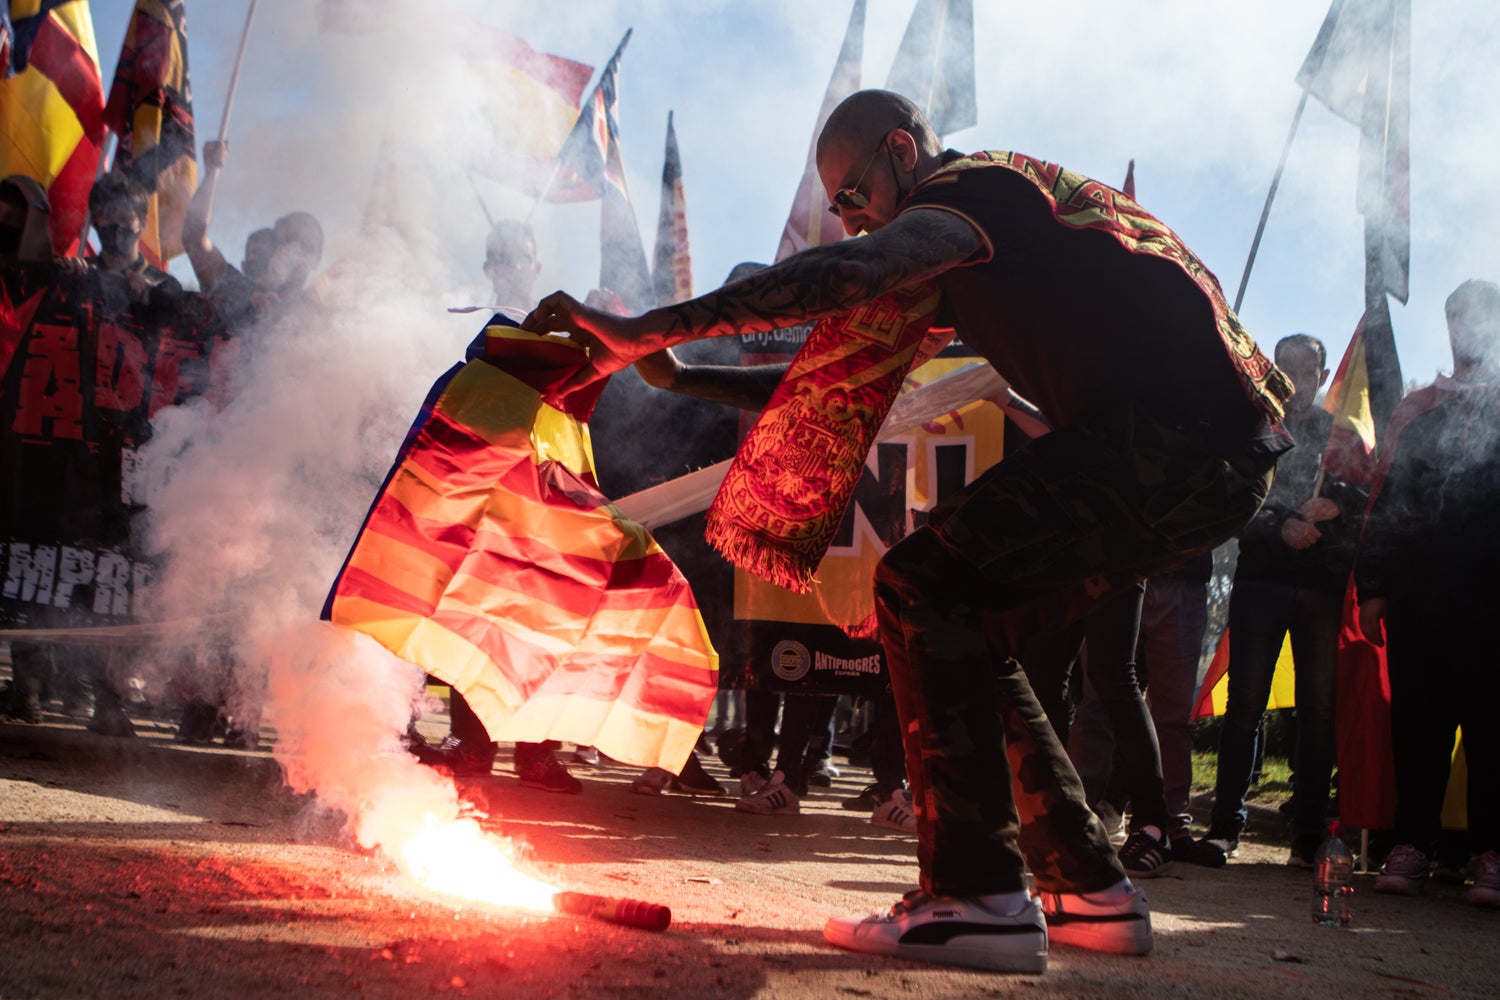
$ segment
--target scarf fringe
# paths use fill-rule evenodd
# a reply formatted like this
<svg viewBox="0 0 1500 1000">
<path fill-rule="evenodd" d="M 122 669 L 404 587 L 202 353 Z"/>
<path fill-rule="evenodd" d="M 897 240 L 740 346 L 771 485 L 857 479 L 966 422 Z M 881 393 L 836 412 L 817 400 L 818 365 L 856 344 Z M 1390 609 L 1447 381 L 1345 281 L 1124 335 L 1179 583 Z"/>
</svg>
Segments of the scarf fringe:
<svg viewBox="0 0 1500 1000">
<path fill-rule="evenodd" d="M 811 588 L 816 567 L 806 565 L 806 554 L 779 546 L 764 535 L 747 528 L 715 510 L 709 510 L 705 539 L 734 566 L 775 585 L 799 594 L 807 593 Z"/>
</svg>

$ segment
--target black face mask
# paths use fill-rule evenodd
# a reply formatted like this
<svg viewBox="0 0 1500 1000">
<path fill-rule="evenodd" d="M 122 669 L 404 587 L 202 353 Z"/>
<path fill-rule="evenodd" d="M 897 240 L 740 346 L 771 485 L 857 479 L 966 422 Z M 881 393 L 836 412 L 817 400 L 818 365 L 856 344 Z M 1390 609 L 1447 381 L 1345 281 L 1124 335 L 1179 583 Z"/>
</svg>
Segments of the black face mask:
<svg viewBox="0 0 1500 1000">
<path fill-rule="evenodd" d="M 0 225 L 0 256 L 9 257 L 15 256 L 19 251 L 22 234 L 22 228 L 8 225 Z"/>
<path fill-rule="evenodd" d="M 103 252 L 113 257 L 129 257 L 134 259 L 140 234 L 124 226 L 104 226 L 96 228 Z"/>
</svg>

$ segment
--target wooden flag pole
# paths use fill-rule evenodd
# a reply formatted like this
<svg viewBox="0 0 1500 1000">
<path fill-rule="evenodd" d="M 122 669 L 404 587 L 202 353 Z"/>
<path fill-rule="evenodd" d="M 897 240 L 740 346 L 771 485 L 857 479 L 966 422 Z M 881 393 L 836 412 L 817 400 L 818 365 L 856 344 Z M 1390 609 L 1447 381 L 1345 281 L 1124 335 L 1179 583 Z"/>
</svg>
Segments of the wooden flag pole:
<svg viewBox="0 0 1500 1000">
<path fill-rule="evenodd" d="M 1304 88 L 1291 124 L 1289 132 L 1264 205 L 1250 250 L 1233 306 L 1234 312 L 1239 313 L 1248 281 L 1267 222 L 1268 218 L 1291 147 L 1309 96 L 1309 91 Z"/>
<path fill-rule="evenodd" d="M 231 112 L 253 20 L 259 0 L 250 0 L 245 24 L 232 71 L 226 96 L 225 106 L 217 139 L 222 143 L 226 138 Z"/>
</svg>

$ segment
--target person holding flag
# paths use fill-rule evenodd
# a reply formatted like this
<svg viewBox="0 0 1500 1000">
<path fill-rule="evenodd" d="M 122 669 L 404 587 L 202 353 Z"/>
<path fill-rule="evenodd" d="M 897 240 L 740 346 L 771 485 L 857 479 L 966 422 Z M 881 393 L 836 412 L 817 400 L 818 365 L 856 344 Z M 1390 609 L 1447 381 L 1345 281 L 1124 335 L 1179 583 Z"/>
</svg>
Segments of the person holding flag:
<svg viewBox="0 0 1500 1000">
<path fill-rule="evenodd" d="M 1493 714 L 1500 697 L 1500 674 L 1494 668 L 1489 629 L 1499 595 L 1494 580 L 1500 553 L 1494 526 L 1500 515 L 1500 284 L 1470 279 L 1448 297 L 1445 308 L 1454 362 L 1453 374 L 1407 396 L 1392 417 L 1380 447 L 1376 484 L 1355 566 L 1361 632 L 1374 646 L 1386 645 L 1390 687 L 1390 726 L 1396 789 L 1394 844 L 1374 885 L 1377 892 L 1416 896 L 1426 883 L 1438 834 L 1457 728 L 1461 726 L 1467 775 L 1467 811 L 1470 848 L 1479 855 L 1469 903 L 1500 908 L 1500 806 L 1489 783 L 1500 766 Z"/>
<path fill-rule="evenodd" d="M 1296 665 L 1296 734 L 1289 864 L 1308 868 L 1322 839 L 1335 759 L 1334 699 L 1340 623 L 1345 587 L 1353 560 L 1366 495 L 1362 488 L 1319 473 L 1321 459 L 1334 419 L 1313 401 L 1329 374 L 1324 343 L 1306 334 L 1292 334 L 1276 344 L 1275 360 L 1297 388 L 1287 405 L 1286 428 L 1298 444 L 1279 463 L 1277 480 L 1264 506 L 1241 534 L 1229 614 L 1229 692 L 1218 747 L 1215 799 L 1209 830 L 1191 857 L 1213 868 L 1235 854 L 1247 817 L 1245 798 L 1255 766 L 1258 735 L 1281 649 L 1289 633 Z"/>
<path fill-rule="evenodd" d="M 878 620 L 900 713 L 918 823 L 919 887 L 882 915 L 830 919 L 824 937 L 851 950 L 1005 971 L 1043 971 L 1049 942 L 1142 955 L 1152 944 L 1149 907 L 1125 874 L 1016 658 L 1027 635 L 1078 618 L 1123 587 L 1217 545 L 1248 523 L 1265 499 L 1284 440 L 1274 429 L 1293 389 L 1230 312 L 1217 281 L 1167 227 L 1108 186 L 1022 154 L 946 152 L 920 109 L 898 94 L 872 90 L 852 94 L 831 114 L 817 142 L 818 172 L 846 231 L 867 237 L 811 248 L 708 295 L 625 319 L 591 310 L 561 291 L 545 298 L 523 324 L 534 332 L 564 332 L 590 347 L 590 365 L 553 391 L 560 399 L 664 347 L 705 337 L 771 330 L 809 319 L 820 320 L 731 467 L 708 518 L 710 540 L 737 564 L 792 589 L 805 589 L 832 537 L 882 419 L 933 326 L 950 324 L 1057 427 L 980 475 L 883 557 L 874 581 Z"/>
</svg>

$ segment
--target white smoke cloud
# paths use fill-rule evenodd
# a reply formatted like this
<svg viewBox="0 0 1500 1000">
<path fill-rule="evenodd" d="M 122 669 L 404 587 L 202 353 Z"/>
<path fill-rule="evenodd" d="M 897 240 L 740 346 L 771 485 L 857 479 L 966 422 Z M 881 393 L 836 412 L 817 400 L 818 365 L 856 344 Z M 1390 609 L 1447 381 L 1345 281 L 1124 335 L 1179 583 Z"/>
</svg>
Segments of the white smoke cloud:
<svg viewBox="0 0 1500 1000">
<path fill-rule="evenodd" d="M 848 18 L 848 3 L 583 0 L 569 4 L 499 5 L 471 0 L 420 8 L 385 1 L 348 4 L 366 17 L 367 34 L 319 34 L 310 3 L 261 4 L 234 110 L 231 161 L 222 179 L 211 234 L 234 261 L 248 233 L 297 208 L 315 213 L 329 234 L 325 262 L 346 262 L 324 306 L 300 325 L 270 333 L 234 404 L 218 415 L 196 407 L 164 413 L 151 454 L 156 538 L 172 558 L 161 592 L 168 607 L 194 614 L 234 606 L 249 616 L 242 661 L 254 668 L 289 655 L 288 689 L 271 684 L 269 698 L 288 729 L 300 705 L 308 728 L 343 725 L 341 713 L 393 738 L 418 687 L 409 669 L 330 639 L 309 625 L 405 428 L 432 379 L 457 358 L 478 317 L 451 320 L 442 308 L 487 300 L 479 270 L 487 224 L 474 188 L 495 218 L 531 216 L 533 199 L 467 169 L 495 143 L 484 112 L 495 96 L 485 78 L 448 49 L 433 27 L 452 8 L 514 31 L 540 50 L 602 66 L 628 26 L 636 30 L 622 63 L 621 114 L 628 179 L 648 244 L 653 235 L 666 111 L 674 110 L 684 163 L 697 288 L 714 288 L 736 262 L 773 254 L 806 154 L 811 127 Z M 1181 233 L 1233 293 L 1298 94 L 1293 78 L 1327 9 L 1324 3 L 1082 0 L 1067 7 L 976 3 L 980 125 L 949 138 L 955 147 L 1021 149 L 1118 184 L 1133 157 L 1142 202 Z M 1394 320 L 1408 378 L 1424 379 L 1448 362 L 1440 305 L 1461 279 L 1491 274 L 1500 253 L 1496 208 L 1473 192 L 1500 152 L 1485 111 L 1500 88 L 1500 16 L 1488 0 L 1423 0 L 1413 12 L 1412 301 Z M 1337 357 L 1362 307 L 1361 221 L 1353 209 L 1357 130 L 1311 104 L 1300 129 L 1245 304 L 1245 321 L 1266 343 L 1296 329 L 1318 334 Z M 597 203 L 536 208 L 542 292 L 558 286 L 582 296 L 598 281 Z M 237 3 L 193 6 L 189 34 L 200 142 L 216 132 L 245 9 Z M 882 85 L 911 9 L 912 0 L 870 0 L 864 85 Z M 390 136 L 399 178 L 393 203 L 408 239 L 361 233 L 382 143 Z M 380 705 L 348 706 L 311 687 L 315 663 L 375 672 Z M 109 73 L 128 5 L 95 6 L 102 58 Z"/>
</svg>

